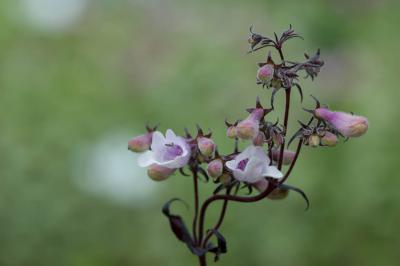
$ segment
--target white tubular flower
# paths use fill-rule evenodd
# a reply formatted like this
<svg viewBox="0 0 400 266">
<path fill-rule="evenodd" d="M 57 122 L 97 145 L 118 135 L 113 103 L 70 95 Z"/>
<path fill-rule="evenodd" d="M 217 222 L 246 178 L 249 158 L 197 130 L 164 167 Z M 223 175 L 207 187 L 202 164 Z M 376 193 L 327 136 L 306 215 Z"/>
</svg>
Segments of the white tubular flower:
<svg viewBox="0 0 400 266">
<path fill-rule="evenodd" d="M 155 164 L 159 165 L 164 167 L 173 169 L 180 168 L 187 164 L 190 158 L 191 150 L 185 139 L 176 135 L 171 129 L 167 129 L 165 138 L 162 133 L 157 131 L 153 133 L 152 139 L 151 150 L 144 153 L 138 158 L 138 163 L 140 167 L 146 167 Z"/>
<path fill-rule="evenodd" d="M 232 171 L 233 175 L 237 180 L 242 181 L 249 183 L 254 183 L 264 178 L 265 177 L 269 177 L 278 179 L 283 177 L 283 174 L 274 166 L 270 166 L 270 160 L 262 148 L 258 146 L 249 146 L 242 152 L 238 155 L 233 160 L 226 162 L 226 166 Z"/>
</svg>

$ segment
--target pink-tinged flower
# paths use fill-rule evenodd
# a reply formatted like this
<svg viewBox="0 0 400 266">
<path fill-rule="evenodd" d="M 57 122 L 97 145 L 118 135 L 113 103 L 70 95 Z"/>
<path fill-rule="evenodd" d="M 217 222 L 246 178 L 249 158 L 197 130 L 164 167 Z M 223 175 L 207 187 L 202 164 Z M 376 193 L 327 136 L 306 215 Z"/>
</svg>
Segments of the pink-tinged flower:
<svg viewBox="0 0 400 266">
<path fill-rule="evenodd" d="M 128 142 L 128 149 L 134 152 L 143 152 L 149 150 L 152 140 L 152 136 L 153 132 L 148 132 L 148 133 L 135 137 Z"/>
<path fill-rule="evenodd" d="M 274 68 L 272 64 L 265 64 L 265 65 L 259 68 L 257 72 L 257 80 L 263 83 L 263 84 L 267 84 L 272 80 L 274 72 Z"/>
<path fill-rule="evenodd" d="M 338 141 L 338 137 L 334 134 L 328 131 L 327 131 L 321 139 L 321 145 L 326 146 L 332 147 L 337 145 Z"/>
<path fill-rule="evenodd" d="M 200 137 L 197 141 L 198 143 L 198 147 L 202 155 L 207 156 L 212 156 L 215 150 L 215 144 L 213 140 L 209 138 L 204 137 Z"/>
<path fill-rule="evenodd" d="M 156 164 L 151 164 L 153 165 L 150 165 L 147 172 L 149 177 L 153 180 L 156 181 L 161 181 L 165 180 L 169 177 L 174 173 L 176 169 L 164 167 Z"/>
<path fill-rule="evenodd" d="M 262 148 L 258 146 L 253 146 L 251 145 L 238 155 L 232 160 L 227 162 L 226 163 L 227 168 L 231 170 L 234 176 L 237 180 L 242 181 L 249 183 L 254 183 L 266 177 L 278 178 L 282 178 L 283 174 L 274 166 L 269 166 L 270 160 L 267 156 Z"/>
<path fill-rule="evenodd" d="M 208 164 L 207 171 L 208 173 L 211 177 L 216 178 L 221 176 L 223 172 L 223 163 L 221 159 L 216 159 L 212 161 Z"/>
<path fill-rule="evenodd" d="M 252 141 L 253 145 L 258 146 L 262 146 L 264 143 L 266 139 L 265 135 L 264 134 L 264 133 L 259 131 L 257 135 L 254 137 Z"/>
<path fill-rule="evenodd" d="M 180 168 L 187 164 L 190 158 L 191 152 L 190 146 L 189 146 L 184 138 L 175 135 L 175 133 L 171 129 L 167 129 L 165 138 L 162 133 L 157 131 L 153 133 L 151 149 L 143 154 L 138 158 L 138 164 L 142 167 L 146 167 L 155 164 L 168 168 Z"/>
<path fill-rule="evenodd" d="M 264 109 L 260 108 L 255 108 L 251 113 L 245 120 L 243 120 L 237 124 L 236 129 L 237 136 L 242 139 L 251 139 L 255 137 L 259 132 L 259 127 L 260 121 L 264 115 Z"/>
<path fill-rule="evenodd" d="M 228 138 L 229 138 L 233 139 L 237 137 L 237 131 L 235 126 L 233 124 L 231 127 L 230 125 L 227 129 L 227 132 L 226 133 Z"/>
<path fill-rule="evenodd" d="M 317 108 L 314 112 L 315 116 L 320 119 L 324 120 L 330 124 L 344 136 L 347 137 L 358 137 L 362 135 L 367 131 L 368 127 L 368 122 L 367 118 L 342 112 L 332 111 L 326 108 Z"/>
<path fill-rule="evenodd" d="M 283 199 L 287 197 L 289 193 L 289 190 L 282 189 L 278 188 L 275 188 L 267 197 L 270 199 L 274 200 Z M 268 187 L 269 185 L 269 181 L 265 179 L 262 179 L 253 184 L 253 188 L 254 186 L 260 193 L 265 191 Z"/>
<path fill-rule="evenodd" d="M 284 150 L 283 157 L 283 165 L 290 165 L 293 161 L 295 157 L 296 152 L 289 150 Z M 278 162 L 280 157 L 280 149 L 275 149 L 271 151 L 272 156 L 272 160 L 276 162 Z"/>
</svg>

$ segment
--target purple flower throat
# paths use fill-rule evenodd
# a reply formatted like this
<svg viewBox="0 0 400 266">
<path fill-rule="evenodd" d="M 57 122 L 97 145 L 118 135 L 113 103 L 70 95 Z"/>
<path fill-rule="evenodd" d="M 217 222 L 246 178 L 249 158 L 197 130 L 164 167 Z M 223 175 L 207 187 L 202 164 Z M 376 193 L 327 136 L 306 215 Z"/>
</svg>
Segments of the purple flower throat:
<svg viewBox="0 0 400 266">
<path fill-rule="evenodd" d="M 164 160 L 169 161 L 174 159 L 178 156 L 179 156 L 183 154 L 183 148 L 178 145 L 173 144 L 175 143 L 171 143 L 169 144 L 165 144 L 166 148 L 164 155 Z"/>
<path fill-rule="evenodd" d="M 237 169 L 239 169 L 243 171 L 244 171 L 247 164 L 249 160 L 248 158 L 245 159 L 240 161 L 237 165 Z"/>
</svg>

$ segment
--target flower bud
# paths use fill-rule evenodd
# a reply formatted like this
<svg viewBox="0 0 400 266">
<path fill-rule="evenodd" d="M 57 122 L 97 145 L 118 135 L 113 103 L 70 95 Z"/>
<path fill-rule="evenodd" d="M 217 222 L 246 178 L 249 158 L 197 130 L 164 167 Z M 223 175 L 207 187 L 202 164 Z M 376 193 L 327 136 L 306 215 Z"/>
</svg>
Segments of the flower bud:
<svg viewBox="0 0 400 266">
<path fill-rule="evenodd" d="M 204 137 L 200 137 L 197 141 L 198 143 L 198 147 L 202 155 L 203 154 L 205 156 L 209 156 L 213 155 L 215 148 L 215 144 L 213 140 L 209 138 Z"/>
<path fill-rule="evenodd" d="M 288 150 L 284 150 L 283 157 L 283 165 L 290 165 L 293 161 L 296 153 L 294 151 Z M 271 151 L 272 156 L 272 160 L 276 162 L 280 161 L 279 160 L 280 155 L 280 151 L 279 149 L 275 149 Z"/>
<path fill-rule="evenodd" d="M 266 84 L 270 82 L 272 80 L 274 72 L 274 68 L 273 65 L 269 64 L 266 64 L 258 69 L 257 74 L 257 79 L 263 83 Z"/>
<path fill-rule="evenodd" d="M 208 173 L 211 177 L 216 178 L 221 176 L 223 172 L 223 163 L 221 159 L 216 159 L 212 161 L 208 164 L 207 171 Z"/>
<path fill-rule="evenodd" d="M 309 146 L 314 147 L 318 147 L 320 143 L 320 138 L 317 134 L 313 134 L 308 138 L 308 142 Z"/>
<path fill-rule="evenodd" d="M 227 129 L 227 137 L 233 139 L 237 137 L 237 131 L 235 126 L 229 126 Z"/>
<path fill-rule="evenodd" d="M 324 120 L 330 124 L 339 132 L 345 137 L 358 137 L 362 135 L 367 131 L 368 127 L 368 122 L 367 118 L 342 112 L 338 112 L 332 111 L 326 108 L 318 108 L 314 111 L 314 115 L 318 118 Z"/>
<path fill-rule="evenodd" d="M 269 199 L 276 200 L 283 199 L 287 197 L 289 191 L 278 188 L 276 188 L 267 196 Z M 269 183 L 269 181 L 265 179 L 262 179 L 252 184 L 260 193 L 264 192 L 268 187 Z"/>
<path fill-rule="evenodd" d="M 269 182 L 269 181 L 265 179 L 262 179 L 252 184 L 259 192 L 263 192 L 264 191 L 268 188 Z"/>
<path fill-rule="evenodd" d="M 251 113 L 246 119 L 238 123 L 236 127 L 236 132 L 238 137 L 244 139 L 251 139 L 255 137 L 259 132 L 259 124 L 264 115 L 264 109 L 260 108 L 255 108 Z"/>
<path fill-rule="evenodd" d="M 327 146 L 332 147 L 337 145 L 338 141 L 338 137 L 334 134 L 328 131 L 327 131 L 323 137 L 321 139 L 321 143 L 323 146 Z"/>
<path fill-rule="evenodd" d="M 153 180 L 156 181 L 161 181 L 165 180 L 174 173 L 176 169 L 169 168 L 161 166 L 156 164 L 151 164 L 153 165 L 150 165 L 147 172 L 149 177 Z"/>
<path fill-rule="evenodd" d="M 289 193 L 289 190 L 285 189 L 277 188 L 273 190 L 267 197 L 272 200 L 279 200 L 283 199 L 287 197 Z"/>
<path fill-rule="evenodd" d="M 132 151 L 133 152 L 143 152 L 149 150 L 150 146 L 152 142 L 152 132 L 148 132 L 148 133 L 135 137 L 128 142 L 128 149 Z"/>
<path fill-rule="evenodd" d="M 264 143 L 266 138 L 265 137 L 264 133 L 262 132 L 258 132 L 258 134 L 254 137 L 252 141 L 253 143 L 253 145 L 258 146 L 262 146 Z"/>
</svg>

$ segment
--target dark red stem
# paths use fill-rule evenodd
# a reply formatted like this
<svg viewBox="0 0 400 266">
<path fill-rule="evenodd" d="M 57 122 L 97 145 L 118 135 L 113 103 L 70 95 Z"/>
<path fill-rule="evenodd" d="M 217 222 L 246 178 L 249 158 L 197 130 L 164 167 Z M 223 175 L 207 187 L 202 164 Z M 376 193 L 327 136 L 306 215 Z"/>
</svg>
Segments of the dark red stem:
<svg viewBox="0 0 400 266">
<path fill-rule="evenodd" d="M 203 204 L 200 210 L 199 223 L 199 240 L 203 239 L 204 229 L 205 217 L 206 211 L 209 205 L 215 201 L 222 200 L 241 202 L 248 202 L 246 203 L 258 201 L 264 198 L 270 194 L 277 186 L 277 183 L 273 181 L 270 181 L 270 184 L 265 191 L 255 196 L 251 197 L 247 197 L 231 195 L 214 195 L 208 198 Z"/>
<path fill-rule="evenodd" d="M 286 181 L 294 167 L 300 153 L 303 142 L 303 141 L 304 140 L 300 139 L 297 147 L 295 155 L 291 164 L 288 170 L 283 178 L 280 182 L 280 184 L 282 184 Z"/>
<path fill-rule="evenodd" d="M 199 262 L 200 264 L 198 265 L 202 266 L 206 266 L 207 265 L 206 260 L 206 256 L 204 255 L 197 257 L 199 258 Z"/>
<path fill-rule="evenodd" d="M 197 241 L 197 225 L 198 217 L 199 201 L 198 182 L 198 177 L 197 170 L 194 170 L 193 173 L 194 192 L 194 210 L 193 225 L 192 229 L 193 231 L 193 238 L 196 243 Z"/>
<path fill-rule="evenodd" d="M 211 237 L 213 233 L 213 231 L 218 230 L 219 228 L 222 224 L 226 213 L 228 202 L 228 200 L 224 200 L 223 205 L 221 209 L 220 215 L 217 223 L 216 224 L 213 229 L 208 232 L 201 246 L 204 247 L 208 244 L 207 243 Z M 230 189 L 228 189 L 226 193 L 226 195 L 229 195 L 230 193 Z"/>
<path fill-rule="evenodd" d="M 290 100 L 291 88 L 287 88 L 289 89 L 285 89 L 286 102 L 285 106 L 284 121 L 284 136 L 286 136 L 288 125 L 289 112 L 290 104 Z M 280 149 L 280 153 L 278 165 L 278 169 L 280 170 L 282 169 L 283 159 L 285 144 L 285 138 L 283 138 L 283 142 L 281 145 Z"/>
</svg>

